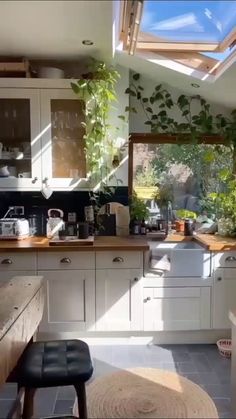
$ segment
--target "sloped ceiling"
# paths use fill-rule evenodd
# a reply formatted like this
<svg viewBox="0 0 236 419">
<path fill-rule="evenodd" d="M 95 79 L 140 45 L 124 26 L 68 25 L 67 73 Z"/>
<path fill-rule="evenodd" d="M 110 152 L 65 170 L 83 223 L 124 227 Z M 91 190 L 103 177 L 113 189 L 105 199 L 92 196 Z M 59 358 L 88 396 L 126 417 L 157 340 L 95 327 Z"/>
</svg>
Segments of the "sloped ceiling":
<svg viewBox="0 0 236 419">
<path fill-rule="evenodd" d="M 116 62 L 123 66 L 131 69 L 134 71 L 144 75 L 155 82 L 166 83 L 183 91 L 183 93 L 194 95 L 198 94 L 204 97 L 211 102 L 221 104 L 229 108 L 236 108 L 236 97 L 234 87 L 233 87 L 236 83 L 236 62 L 232 65 L 216 80 L 211 79 L 205 80 L 200 80 L 192 75 L 186 75 L 174 70 L 165 67 L 149 61 L 136 55 L 132 56 L 129 55 L 125 52 L 121 51 L 117 51 L 115 58 Z M 197 83 L 200 88 L 195 88 L 190 84 Z"/>
<path fill-rule="evenodd" d="M 25 56 L 30 58 L 73 59 L 78 59 L 82 56 L 94 56 L 113 62 L 114 35 L 118 46 L 117 32 L 119 17 L 118 0 L 96 0 L 60 1 L 54 0 L 40 1 L 0 0 L 0 56 Z M 163 82 L 183 90 L 183 92 L 193 94 L 200 94 L 210 101 L 223 104 L 230 108 L 236 107 L 236 96 L 234 90 L 236 82 L 236 64 L 232 65 L 223 75 L 213 82 L 209 79 L 204 81 L 197 79 L 193 75 L 185 75 L 137 56 L 128 56 L 126 52 L 117 51 L 115 55 L 115 61 L 121 65 L 143 74 L 153 80 Z M 95 45 L 87 47 L 81 44 L 84 39 L 92 40 Z M 200 86 L 197 90 L 190 85 L 195 82 Z M 114 19 L 114 9 L 117 13 Z"/>
</svg>

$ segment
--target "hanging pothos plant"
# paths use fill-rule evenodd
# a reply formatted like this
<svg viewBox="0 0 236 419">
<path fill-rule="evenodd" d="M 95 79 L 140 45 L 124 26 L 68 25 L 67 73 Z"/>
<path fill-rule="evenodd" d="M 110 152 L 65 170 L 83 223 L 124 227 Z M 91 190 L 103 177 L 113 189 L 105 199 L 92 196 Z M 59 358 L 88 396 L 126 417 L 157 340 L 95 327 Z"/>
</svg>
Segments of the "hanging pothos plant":
<svg viewBox="0 0 236 419">
<path fill-rule="evenodd" d="M 201 95 L 189 96 L 182 94 L 175 100 L 167 89 L 160 84 L 156 85 L 150 95 L 145 94 L 145 90 L 140 81 L 140 75 L 137 73 L 132 75 L 132 80 L 129 87 L 125 91 L 130 97 L 134 97 L 140 105 L 145 117 L 145 125 L 149 126 L 152 133 L 166 134 L 175 136 L 177 142 L 192 142 L 197 143 L 205 136 L 212 136 L 216 135 L 222 138 L 223 144 L 231 148 L 233 157 L 233 173 L 236 174 L 236 109 L 231 111 L 230 117 L 221 114 L 213 115 L 211 112 L 210 105 Z M 133 105 L 126 108 L 126 112 L 137 113 L 137 108 Z M 196 107 L 196 101 L 198 105 L 198 113 L 192 109 Z M 217 145 L 214 147 L 220 152 L 221 147 Z M 175 118 L 176 113 L 178 119 Z"/>
<path fill-rule="evenodd" d="M 84 109 L 84 113 L 85 119 L 82 125 L 85 129 L 85 136 L 84 134 L 87 171 L 91 180 L 100 181 L 108 176 L 112 169 L 112 161 L 114 153 L 114 141 L 112 137 L 112 128 L 108 121 L 112 102 L 117 100 L 115 88 L 117 82 L 120 76 L 118 72 L 112 67 L 107 65 L 103 62 L 92 59 L 88 68 L 89 72 L 83 75 L 82 79 L 71 83 L 71 87 L 78 98 L 83 100 L 85 104 Z"/>
</svg>

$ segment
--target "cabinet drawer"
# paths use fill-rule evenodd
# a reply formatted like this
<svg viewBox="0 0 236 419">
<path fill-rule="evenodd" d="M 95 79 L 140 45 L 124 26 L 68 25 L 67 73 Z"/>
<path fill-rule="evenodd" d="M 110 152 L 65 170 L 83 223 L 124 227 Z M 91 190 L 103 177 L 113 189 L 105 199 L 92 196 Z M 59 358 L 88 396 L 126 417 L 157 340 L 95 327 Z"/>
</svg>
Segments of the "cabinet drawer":
<svg viewBox="0 0 236 419">
<path fill-rule="evenodd" d="M 214 264 L 215 268 L 221 267 L 226 268 L 236 268 L 236 251 L 226 251 L 228 252 L 220 253 L 216 253 L 214 256 Z"/>
<path fill-rule="evenodd" d="M 82 269 L 95 269 L 95 252 L 79 252 L 73 251 L 75 252 L 66 251 L 58 252 L 54 252 L 48 251 L 50 252 L 38 252 L 38 270 L 50 270 L 50 269 L 54 270 L 61 269 L 65 270 Z"/>
<path fill-rule="evenodd" d="M 19 270 L 21 271 L 36 270 L 36 253 L 32 252 L 28 253 L 17 252 L 13 252 L 9 253 L 5 252 L 4 253 L 0 253 L 0 271 L 4 271 Z"/>
<path fill-rule="evenodd" d="M 131 268 L 142 268 L 143 264 L 143 253 L 141 252 L 134 252 L 130 251 L 126 252 L 111 251 L 107 252 L 97 252 L 96 255 L 96 269 L 110 268 L 114 269 Z"/>
</svg>

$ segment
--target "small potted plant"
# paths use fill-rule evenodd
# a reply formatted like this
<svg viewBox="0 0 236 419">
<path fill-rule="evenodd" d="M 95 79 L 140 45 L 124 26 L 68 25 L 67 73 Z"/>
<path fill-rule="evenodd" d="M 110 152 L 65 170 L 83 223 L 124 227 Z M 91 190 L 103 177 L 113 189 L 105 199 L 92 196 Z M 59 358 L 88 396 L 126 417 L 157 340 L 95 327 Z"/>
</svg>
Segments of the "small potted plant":
<svg viewBox="0 0 236 419">
<path fill-rule="evenodd" d="M 178 219 L 176 220 L 175 224 L 176 228 L 176 232 L 184 232 L 184 220 L 187 219 L 191 219 L 195 221 L 197 217 L 197 215 L 195 212 L 184 209 L 178 209 L 180 210 L 176 210 L 176 215 Z"/>
<path fill-rule="evenodd" d="M 139 234 L 140 228 L 141 230 L 141 225 L 142 221 L 147 219 L 149 216 L 149 211 L 143 199 L 138 198 L 136 193 L 134 192 L 131 198 L 130 205 L 130 229 L 132 234 Z"/>
</svg>

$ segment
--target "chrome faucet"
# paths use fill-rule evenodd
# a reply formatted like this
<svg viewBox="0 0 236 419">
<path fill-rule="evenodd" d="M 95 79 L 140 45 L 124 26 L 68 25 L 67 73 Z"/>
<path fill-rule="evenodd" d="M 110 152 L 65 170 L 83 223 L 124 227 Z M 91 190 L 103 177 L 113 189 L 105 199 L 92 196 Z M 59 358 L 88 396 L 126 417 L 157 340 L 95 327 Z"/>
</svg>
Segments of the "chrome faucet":
<svg viewBox="0 0 236 419">
<path fill-rule="evenodd" d="M 168 201 L 167 204 L 167 212 L 166 229 L 166 235 L 168 236 L 169 233 L 171 233 L 172 229 L 171 230 L 172 220 L 173 212 L 172 205 L 171 201 Z"/>
</svg>

